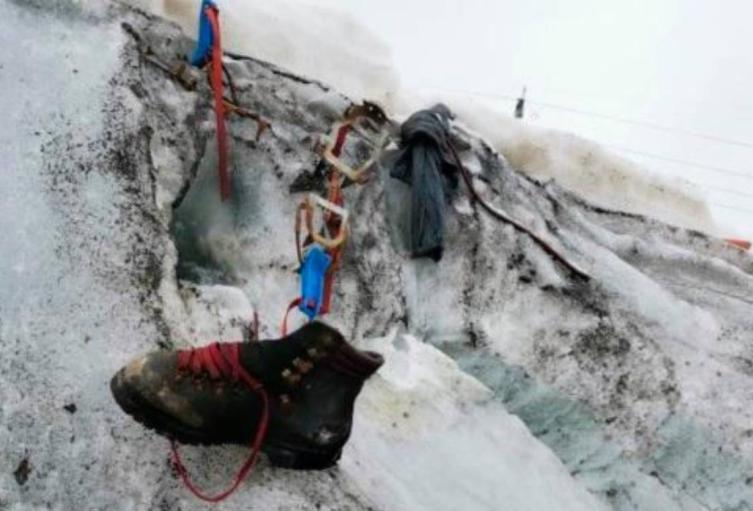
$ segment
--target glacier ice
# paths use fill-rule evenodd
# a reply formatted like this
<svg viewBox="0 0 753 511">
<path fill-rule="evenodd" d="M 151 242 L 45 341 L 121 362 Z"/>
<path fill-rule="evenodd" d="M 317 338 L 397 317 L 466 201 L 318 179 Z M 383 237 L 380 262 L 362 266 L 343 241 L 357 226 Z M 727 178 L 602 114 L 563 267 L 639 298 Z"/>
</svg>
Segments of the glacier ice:
<svg viewBox="0 0 753 511">
<path fill-rule="evenodd" d="M 358 344 L 383 352 L 389 361 L 358 402 L 355 433 L 339 466 L 319 474 L 274 469 L 264 463 L 223 509 L 500 509 L 751 509 L 751 355 L 753 260 L 718 240 L 641 216 L 597 207 L 560 187 L 522 175 L 483 140 L 458 127 L 471 149 L 463 156 L 488 198 L 553 241 L 594 276 L 592 283 L 578 283 L 526 237 L 484 215 L 460 193 L 448 207 L 447 252 L 440 265 L 407 259 L 403 233 L 405 189 L 380 170 L 368 185 L 344 190 L 353 215 L 352 235 L 340 273 L 331 322 Z M 64 9 L 6 1 L 0 3 L 6 48 L 24 41 L 24 51 L 0 54 L 1 82 L 9 92 L 0 101 L 10 122 L 0 127 L 0 150 L 8 168 L 0 177 L 7 199 L 0 204 L 0 225 L 5 236 L 0 249 L 0 448 L 0 509 L 201 509 L 175 478 L 167 462 L 167 442 L 126 419 L 109 396 L 107 383 L 112 373 L 135 354 L 148 349 L 238 338 L 254 309 L 261 315 L 263 337 L 277 336 L 282 311 L 297 291 L 292 226 L 295 201 L 287 187 L 316 164 L 313 145 L 350 101 L 336 91 L 252 59 L 227 59 L 243 100 L 273 121 L 273 132 L 257 142 L 247 120 L 231 119 L 235 196 L 227 205 L 217 201 L 211 104 L 204 83 L 198 93 L 185 92 L 160 71 L 141 61 L 120 22 L 131 22 L 163 56 L 186 53 L 192 44 L 175 26 L 117 5 Z M 245 454 L 241 449 L 186 449 L 187 460 L 208 485 L 222 485 Z M 23 485 L 12 474 L 25 458 L 32 470 Z"/>
</svg>

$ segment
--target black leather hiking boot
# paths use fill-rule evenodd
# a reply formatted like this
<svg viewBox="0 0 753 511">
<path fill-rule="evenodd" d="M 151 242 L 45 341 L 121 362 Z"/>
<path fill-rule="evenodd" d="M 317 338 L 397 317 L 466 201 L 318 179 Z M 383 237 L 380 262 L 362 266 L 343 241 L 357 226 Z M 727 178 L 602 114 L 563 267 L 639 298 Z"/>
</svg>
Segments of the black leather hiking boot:
<svg viewBox="0 0 753 511">
<path fill-rule="evenodd" d="M 275 466 L 298 469 L 323 469 L 336 463 L 350 434 L 354 402 L 365 380 L 383 364 L 380 354 L 357 350 L 347 343 L 339 332 L 323 323 L 313 322 L 282 339 L 247 343 L 216 344 L 190 350 L 153 352 L 138 359 L 119 371 L 111 381 L 112 394 L 124 411 L 149 428 L 183 443 L 208 445 L 229 443 L 249 445 L 255 431 L 266 429 L 259 437 L 261 449 Z"/>
</svg>

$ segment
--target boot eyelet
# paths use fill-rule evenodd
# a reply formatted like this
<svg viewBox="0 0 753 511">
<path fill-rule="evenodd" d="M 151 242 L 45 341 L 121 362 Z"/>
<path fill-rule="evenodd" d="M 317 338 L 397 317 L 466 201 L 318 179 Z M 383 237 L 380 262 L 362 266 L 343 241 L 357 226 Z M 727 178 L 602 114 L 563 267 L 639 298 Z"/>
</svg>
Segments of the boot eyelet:
<svg viewBox="0 0 753 511">
<path fill-rule="evenodd" d="M 282 377 L 288 385 L 293 386 L 300 382 L 302 376 L 294 372 L 289 369 L 286 369 L 281 372 Z"/>
<path fill-rule="evenodd" d="M 309 372 L 313 368 L 314 364 L 311 362 L 304 359 L 299 358 L 295 358 L 292 363 L 296 368 L 300 374 L 305 374 Z"/>
<path fill-rule="evenodd" d="M 281 409 L 282 413 L 286 415 L 290 415 L 293 411 L 294 403 L 290 396 L 286 394 L 280 395 L 280 401 Z"/>
</svg>

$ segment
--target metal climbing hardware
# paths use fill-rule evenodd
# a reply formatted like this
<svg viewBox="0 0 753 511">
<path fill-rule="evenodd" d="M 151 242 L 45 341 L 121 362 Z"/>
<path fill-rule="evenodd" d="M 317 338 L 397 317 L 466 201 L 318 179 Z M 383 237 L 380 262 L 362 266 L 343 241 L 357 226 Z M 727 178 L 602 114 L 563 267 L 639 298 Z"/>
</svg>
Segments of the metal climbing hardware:
<svg viewBox="0 0 753 511">
<path fill-rule="evenodd" d="M 296 249 L 300 264 L 301 296 L 291 303 L 284 317 L 281 329 L 284 336 L 287 332 L 287 319 L 289 312 L 296 307 L 311 320 L 329 311 L 330 295 L 332 287 L 332 271 L 338 262 L 341 249 L 347 238 L 347 222 L 349 215 L 346 209 L 316 195 L 309 194 L 299 205 L 296 211 L 295 227 Z M 330 223 L 325 219 L 322 234 L 315 227 L 315 210 L 317 206 L 330 215 Z M 302 224 L 305 224 L 307 234 L 305 248 L 301 246 L 301 238 Z M 332 231 L 329 227 L 335 217 L 337 221 L 337 231 Z"/>
<path fill-rule="evenodd" d="M 323 301 L 320 314 L 325 316 L 330 311 L 332 295 L 334 290 L 335 276 L 341 262 L 343 251 L 343 246 L 341 243 L 338 247 L 329 251 L 333 261 L 325 277 Z M 353 129 L 352 120 L 356 118 L 351 116 L 353 112 L 348 112 L 345 117 L 352 122 L 341 123 L 332 133 L 337 135 L 331 140 L 335 145 L 330 144 L 326 151 L 336 158 L 340 156 L 344 147 L 347 136 Z M 331 170 L 328 182 L 328 201 L 340 207 L 344 206 L 344 198 L 342 194 L 342 181 L 338 173 Z M 345 219 L 330 211 L 325 213 L 325 225 L 331 236 L 342 231 Z M 322 159 L 325 164 L 327 159 Z"/>
<path fill-rule="evenodd" d="M 367 177 L 367 172 L 380 157 L 390 140 L 387 132 L 381 130 L 382 125 L 387 121 L 387 117 L 378 105 L 364 101 L 363 105 L 352 105 L 345 113 L 343 121 L 335 124 L 326 140 L 326 144 L 321 150 L 322 159 L 319 168 L 328 167 L 327 184 L 327 199 L 311 193 L 301 202 L 296 210 L 295 226 L 296 250 L 301 267 L 301 296 L 290 304 L 284 317 L 281 329 L 285 336 L 287 329 L 287 317 L 291 310 L 297 308 L 311 319 L 329 313 L 334 286 L 336 272 L 339 268 L 348 234 L 348 212 L 344 207 L 343 187 L 346 180 L 363 184 Z M 355 169 L 344 162 L 341 157 L 349 133 L 357 133 L 360 139 L 373 149 L 368 159 Z M 356 124 L 358 120 L 363 120 L 367 129 L 383 133 L 375 142 Z M 323 224 L 321 228 L 315 226 L 315 211 L 318 207 L 323 210 Z M 307 238 L 301 241 L 302 228 L 305 223 Z M 322 264 L 326 257 L 327 264 Z"/>
<path fill-rule="evenodd" d="M 139 33 L 128 23 L 124 22 L 120 25 L 135 41 L 139 52 L 143 59 L 157 68 L 161 70 L 176 80 L 187 90 L 192 91 L 196 89 L 197 83 L 197 79 L 191 74 L 189 69 L 184 62 L 179 62 L 173 65 L 171 65 L 161 58 L 156 53 L 150 45 L 146 43 Z"/>
<path fill-rule="evenodd" d="M 301 295 L 300 302 L 298 306 L 299 310 L 312 320 L 319 314 L 323 299 L 325 276 L 332 260 L 323 247 L 317 243 L 312 243 L 306 250 L 300 270 L 301 280 Z"/>
<path fill-rule="evenodd" d="M 306 228 L 308 241 L 316 243 L 329 250 L 333 250 L 341 246 L 345 241 L 347 237 L 347 222 L 349 214 L 345 209 L 327 200 L 313 194 L 309 194 L 301 203 L 297 208 L 295 225 L 296 245 L 299 262 L 303 263 L 301 240 L 301 233 L 302 223 L 304 223 Z M 315 209 L 317 205 L 328 213 L 337 217 L 339 225 L 337 231 L 328 233 L 323 235 L 314 227 Z M 322 229 L 326 232 L 329 229 Z"/>
<path fill-rule="evenodd" d="M 341 207 L 345 204 L 342 189 L 346 179 L 362 184 L 366 181 L 367 176 L 366 172 L 381 158 L 381 154 L 390 141 L 388 131 L 380 129 L 387 121 L 387 116 L 378 105 L 365 101 L 360 105 L 353 105 L 349 107 L 344 116 L 344 120 L 334 126 L 329 137 L 329 141 L 323 153 L 323 161 L 331 167 L 328 182 L 328 197 L 329 201 Z M 341 157 L 348 134 L 357 133 L 363 141 L 372 147 L 372 153 L 365 163 L 356 170 L 345 164 Z M 328 251 L 334 260 L 325 279 L 324 300 L 319 314 L 324 315 L 329 313 L 334 289 L 336 273 L 340 265 L 343 253 L 343 247 L 341 244 L 338 248 Z M 341 219 L 329 212 L 325 214 L 325 221 L 330 234 L 334 235 L 340 228 Z M 376 142 L 360 130 L 357 120 L 364 120 L 364 125 L 375 131 L 383 133 Z"/>
<path fill-rule="evenodd" d="M 367 172 L 381 157 L 382 153 L 389 141 L 389 136 L 386 132 L 380 136 L 377 141 L 372 141 L 362 133 L 356 130 L 353 124 L 354 119 L 348 119 L 335 126 L 330 137 L 330 142 L 325 148 L 322 155 L 325 161 L 330 164 L 332 168 L 336 170 L 354 182 L 361 183 L 365 182 L 367 176 Z M 345 138 L 349 132 L 355 132 L 362 136 L 363 140 L 372 147 L 372 152 L 369 158 L 355 169 L 344 162 L 340 157 Z"/>
<path fill-rule="evenodd" d="M 335 218 L 338 226 L 336 231 L 331 231 L 326 235 L 322 235 L 314 229 L 309 229 L 309 233 L 313 241 L 321 245 L 330 250 L 338 249 L 345 241 L 347 237 L 347 229 L 348 211 L 342 207 L 328 200 L 322 198 L 316 195 L 311 194 L 308 198 L 310 204 L 316 205 L 325 210 L 325 221 L 328 225 L 328 227 L 332 225 Z M 323 232 L 326 232 L 330 229 L 324 229 Z"/>
</svg>

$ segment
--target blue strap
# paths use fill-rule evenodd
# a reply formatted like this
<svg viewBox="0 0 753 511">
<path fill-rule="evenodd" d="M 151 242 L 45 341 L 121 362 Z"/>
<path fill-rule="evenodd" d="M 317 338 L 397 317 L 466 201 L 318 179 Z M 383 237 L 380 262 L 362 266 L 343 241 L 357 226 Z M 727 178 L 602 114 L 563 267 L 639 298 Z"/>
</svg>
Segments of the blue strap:
<svg viewBox="0 0 753 511">
<path fill-rule="evenodd" d="M 199 29 L 197 45 L 190 59 L 191 66 L 202 67 L 210 58 L 210 53 L 212 49 L 213 41 L 213 35 L 211 25 L 206 14 L 206 9 L 210 7 L 217 8 L 213 0 L 202 0 L 199 16 Z"/>
<path fill-rule="evenodd" d="M 312 320 L 319 314 L 323 300 L 324 284 L 326 273 L 332 261 L 332 259 L 319 244 L 314 243 L 310 246 L 305 255 L 302 264 L 300 272 L 301 276 L 301 301 L 299 305 L 299 310 L 305 314 Z"/>
</svg>

